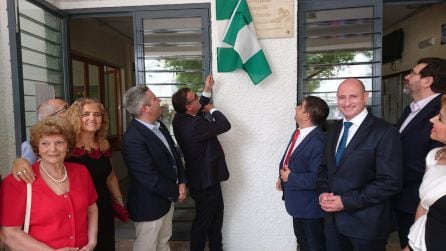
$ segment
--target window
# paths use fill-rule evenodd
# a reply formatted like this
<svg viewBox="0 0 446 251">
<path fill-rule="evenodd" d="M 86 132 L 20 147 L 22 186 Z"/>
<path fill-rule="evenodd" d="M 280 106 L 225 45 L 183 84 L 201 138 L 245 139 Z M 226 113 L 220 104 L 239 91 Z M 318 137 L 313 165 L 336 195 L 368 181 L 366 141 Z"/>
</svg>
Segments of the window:
<svg viewBox="0 0 446 251">
<path fill-rule="evenodd" d="M 146 85 L 160 98 L 163 109 L 161 119 L 170 129 L 172 135 L 171 123 L 174 115 L 174 110 L 171 101 L 172 96 L 179 88 L 187 87 L 196 92 L 201 92 L 206 74 L 210 73 L 210 67 L 209 34 L 208 30 L 210 17 L 208 9 L 192 9 L 188 10 L 171 10 L 163 12 L 142 12 L 137 15 L 136 39 L 137 57 L 137 84 L 142 84 Z"/>
<path fill-rule="evenodd" d="M 318 2 L 300 1 L 299 6 L 299 74 L 298 100 L 302 100 L 307 95 L 319 96 L 327 102 L 330 108 L 329 120 L 343 117 L 337 109 L 336 91 L 339 85 L 344 79 L 353 77 L 362 80 L 370 96 L 368 105 L 372 113 L 381 116 L 380 82 L 381 72 L 381 4 L 376 1 L 333 1 L 327 0 Z"/>
<path fill-rule="evenodd" d="M 65 83 L 67 78 L 66 62 L 66 47 L 65 32 L 66 23 L 65 16 L 60 13 L 57 9 L 41 1 L 25 0 L 17 0 L 19 1 L 8 0 L 8 9 L 10 33 L 12 72 L 13 76 L 14 105 L 18 112 L 14 113 L 14 120 L 16 128 L 17 153 L 20 153 L 20 143 L 26 139 L 27 129 L 36 122 L 36 108 L 38 104 L 50 98 L 57 97 L 66 99 L 68 95 Z M 14 36 L 11 30 L 16 28 Z M 10 10 L 17 10 L 17 14 L 16 12 Z"/>
</svg>

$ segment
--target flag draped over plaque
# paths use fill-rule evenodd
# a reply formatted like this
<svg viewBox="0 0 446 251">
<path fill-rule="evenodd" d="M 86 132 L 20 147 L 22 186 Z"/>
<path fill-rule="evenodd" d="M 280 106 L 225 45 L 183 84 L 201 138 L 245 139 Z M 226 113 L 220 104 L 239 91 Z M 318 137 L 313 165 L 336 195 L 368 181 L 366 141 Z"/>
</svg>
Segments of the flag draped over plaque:
<svg viewBox="0 0 446 251">
<path fill-rule="evenodd" d="M 249 9 L 246 0 L 240 0 L 236 1 L 230 0 L 217 0 L 217 18 L 225 18 L 229 12 L 230 13 L 229 9 L 234 8 L 231 14 L 228 26 L 224 35 L 221 47 L 217 47 L 217 60 L 218 72 L 231 72 L 237 69 L 241 69 L 245 70 L 254 84 L 257 84 L 271 74 L 271 70 L 264 54 L 257 39 L 255 29 Z M 233 7 L 235 1 L 236 3 L 235 8 Z"/>
</svg>

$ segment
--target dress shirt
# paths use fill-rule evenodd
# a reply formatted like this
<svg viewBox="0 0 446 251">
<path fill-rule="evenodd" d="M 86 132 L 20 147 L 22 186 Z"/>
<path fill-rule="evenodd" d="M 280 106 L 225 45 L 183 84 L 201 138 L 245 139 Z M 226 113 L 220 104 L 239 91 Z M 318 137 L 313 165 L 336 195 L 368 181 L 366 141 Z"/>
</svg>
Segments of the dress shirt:
<svg viewBox="0 0 446 251">
<path fill-rule="evenodd" d="M 439 95 L 441 95 L 439 93 L 435 93 L 435 94 L 421 100 L 417 102 L 416 101 L 412 101 L 410 105 L 411 111 L 407 118 L 405 120 L 402 124 L 399 130 L 400 134 L 401 133 L 414 117 L 431 101 Z"/>
<path fill-rule="evenodd" d="M 300 128 L 299 127 L 300 133 L 292 150 L 291 153 L 292 154 L 297 147 L 305 138 L 310 132 L 314 130 L 317 126 L 310 126 L 312 127 Z M 288 152 L 288 148 L 290 147 L 289 145 L 286 152 Z"/>
<path fill-rule="evenodd" d="M 36 162 L 38 158 L 38 157 L 34 152 L 31 146 L 29 141 L 24 141 L 21 146 L 21 157 L 27 160 L 31 166 L 34 162 Z"/>
<path fill-rule="evenodd" d="M 353 137 L 366 117 L 368 114 L 368 112 L 366 108 L 364 108 L 364 110 L 356 116 L 349 121 L 350 122 L 352 122 L 353 123 L 351 127 L 349 128 L 348 133 L 348 137 L 346 143 L 346 148 Z M 344 128 L 344 126 L 343 125 L 341 132 L 340 132 L 337 144 L 336 150 L 336 152 L 343 134 Z M 344 117 L 343 122 L 344 122 L 348 121 Z"/>
<path fill-rule="evenodd" d="M 202 91 L 202 96 L 209 98 L 213 97 L 212 96 L 212 92 L 210 92 Z"/>
<path fill-rule="evenodd" d="M 167 140 L 160 130 L 159 131 L 160 123 L 157 121 L 156 121 L 152 124 L 151 124 L 135 118 L 137 121 L 141 123 L 153 132 L 163 143 L 169 151 L 172 157 L 174 157 L 174 156 L 167 141 Z"/>
</svg>

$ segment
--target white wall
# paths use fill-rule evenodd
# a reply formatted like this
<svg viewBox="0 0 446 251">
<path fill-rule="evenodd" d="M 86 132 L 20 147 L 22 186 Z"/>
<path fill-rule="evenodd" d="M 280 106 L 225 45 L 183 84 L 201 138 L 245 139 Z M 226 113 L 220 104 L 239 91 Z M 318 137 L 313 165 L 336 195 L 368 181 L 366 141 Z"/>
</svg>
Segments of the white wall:
<svg viewBox="0 0 446 251">
<path fill-rule="evenodd" d="M 0 1 L 0 108 L 0 163 L 0 174 L 4 177 L 8 174 L 12 162 L 15 158 L 15 138 L 14 133 L 13 110 L 11 75 L 10 53 L 8 27 L 6 7 L 6 1 Z"/>
<path fill-rule="evenodd" d="M 281 198 L 281 194 L 275 190 L 275 184 L 278 174 L 278 163 L 295 125 L 293 120 L 297 89 L 297 39 L 295 26 L 295 37 L 286 39 L 269 39 L 261 40 L 261 44 L 270 63 L 273 74 L 257 86 L 253 85 L 245 73 L 241 71 L 221 74 L 214 72 L 216 83 L 214 95 L 215 106 L 225 113 L 232 124 L 232 130 L 220 137 L 221 142 L 225 150 L 231 175 L 229 181 L 223 183 L 223 189 L 225 205 L 225 213 L 223 235 L 225 250 L 296 250 L 296 244 L 292 228 L 291 217 L 287 215 Z M 77 8 L 88 8 L 145 5 L 196 3 L 204 3 L 210 1 L 158 0 L 147 1 L 143 0 L 114 1 L 110 0 L 92 0 L 84 1 L 67 0 L 56 3 L 58 7 L 66 9 Z M 216 69 L 216 47 L 219 43 L 220 35 L 225 29 L 224 25 L 215 21 L 215 2 L 211 1 L 212 23 L 213 69 Z"/>
<path fill-rule="evenodd" d="M 388 29 L 385 34 L 389 33 L 397 29 L 402 28 L 404 32 L 404 51 L 400 60 L 395 61 L 395 69 L 391 70 L 391 63 L 383 64 L 383 76 L 388 75 L 411 69 L 421 57 L 437 57 L 446 58 L 446 45 L 441 45 L 441 25 L 446 23 L 446 3 L 434 5 L 420 12 L 406 20 Z M 432 37 L 435 38 L 435 44 L 432 46 L 420 49 L 417 44 L 421 41 Z"/>
</svg>

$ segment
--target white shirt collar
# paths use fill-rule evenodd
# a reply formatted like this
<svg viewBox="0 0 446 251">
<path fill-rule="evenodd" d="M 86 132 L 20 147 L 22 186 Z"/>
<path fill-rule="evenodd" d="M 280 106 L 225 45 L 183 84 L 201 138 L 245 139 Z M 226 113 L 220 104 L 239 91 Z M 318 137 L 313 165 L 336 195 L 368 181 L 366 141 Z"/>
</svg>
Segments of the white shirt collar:
<svg viewBox="0 0 446 251">
<path fill-rule="evenodd" d="M 313 130 L 318 126 L 309 126 L 311 127 L 299 128 L 300 132 L 300 136 L 304 137 L 309 134 L 309 133 Z"/>
<path fill-rule="evenodd" d="M 411 111 L 412 112 L 418 111 L 424 108 L 428 103 L 439 95 L 440 95 L 440 93 L 436 93 L 428 97 L 423 99 L 416 102 L 417 101 L 412 101 L 410 105 Z"/>
<path fill-rule="evenodd" d="M 158 129 L 159 129 L 160 125 L 161 124 L 157 121 L 156 120 L 153 124 L 149 123 L 146 122 L 136 118 L 134 119 L 141 123 L 148 128 L 153 131 L 155 128 Z"/>
<path fill-rule="evenodd" d="M 364 120 L 368 114 L 368 112 L 366 108 L 363 108 L 365 109 L 353 118 L 350 120 L 349 121 L 350 122 L 351 122 L 355 125 L 359 127 Z M 344 116 L 343 121 L 344 122 L 345 122 L 349 120 L 344 119 L 346 118 Z"/>
</svg>

